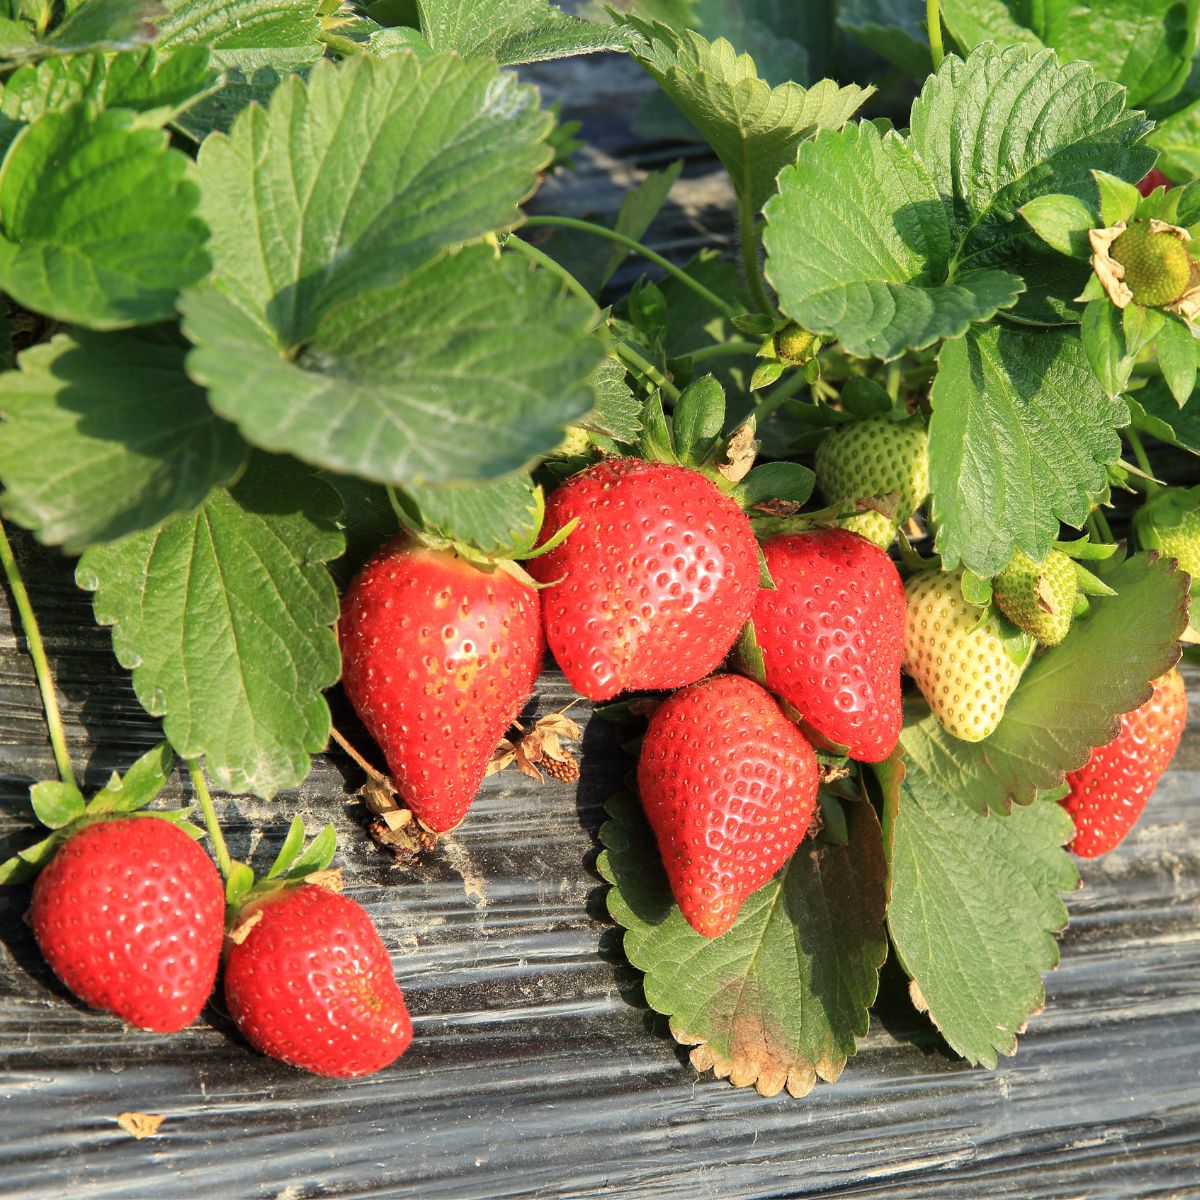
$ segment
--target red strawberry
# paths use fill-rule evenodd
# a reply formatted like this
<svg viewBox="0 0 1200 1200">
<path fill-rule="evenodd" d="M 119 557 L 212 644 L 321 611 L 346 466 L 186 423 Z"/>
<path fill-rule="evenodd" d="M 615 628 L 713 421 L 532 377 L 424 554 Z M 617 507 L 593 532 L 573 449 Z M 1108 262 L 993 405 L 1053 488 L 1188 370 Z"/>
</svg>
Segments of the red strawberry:
<svg viewBox="0 0 1200 1200">
<path fill-rule="evenodd" d="M 418 818 L 435 832 L 451 829 L 462 820 L 481 783 L 492 752 L 533 691 L 545 650 L 536 590 L 501 569 L 486 573 L 448 550 L 435 550 L 402 539 L 388 544 L 355 578 L 344 597 L 339 626 L 345 691 L 367 729 L 382 748 L 398 790 Z"/>
<path fill-rule="evenodd" d="M 192 1023 L 213 990 L 224 933 L 225 898 L 221 878 L 207 854 L 188 834 L 167 820 L 140 816 L 97 821 L 70 835 L 35 881 L 30 914 L 34 935 L 45 960 L 67 987 L 89 1006 L 111 1012 L 132 1025 L 157 1032 L 175 1032 Z"/>
<path fill-rule="evenodd" d="M 646 814 L 655 834 L 674 896 L 690 925 L 705 937 L 717 937 L 732 925 L 746 897 L 763 886 L 788 859 L 804 837 L 812 817 L 818 784 L 816 756 L 805 736 L 782 712 L 772 696 L 747 678 L 719 674 L 673 694 L 654 712 L 639 755 L 638 784 Z"/>
<path fill-rule="evenodd" d="M 902 721 L 900 665 L 902 660 L 906 602 L 904 588 L 894 564 L 883 550 L 860 536 L 840 528 L 774 537 L 762 547 L 776 590 L 760 590 L 752 619 L 765 670 L 764 684 L 800 713 L 805 725 L 833 744 L 846 748 L 851 757 L 866 762 L 883 761 L 895 747 Z"/>
<path fill-rule="evenodd" d="M 1144 197 L 1148 197 L 1156 188 L 1163 187 L 1169 189 L 1173 186 L 1170 180 L 1157 168 L 1152 168 L 1150 172 L 1136 185 L 1138 190 Z"/>
<path fill-rule="evenodd" d="M 1116 848 L 1135 823 L 1179 745 L 1187 719 L 1187 694 L 1180 671 L 1173 669 L 1154 681 L 1152 697 L 1137 709 L 1120 717 L 1121 730 L 1113 741 L 1092 751 L 1089 761 L 1080 769 L 1067 775 L 1070 791 L 1062 802 L 1075 821 L 1076 834 L 1068 849 L 1081 857 L 1094 858 Z"/>
<path fill-rule="evenodd" d="M 749 521 L 739 507 L 702 474 L 686 467 L 631 459 L 604 461 L 571 478 L 553 493 L 547 505 L 545 528 L 554 531 L 577 517 L 580 523 L 562 545 L 529 563 L 530 573 L 549 586 L 542 595 L 547 641 L 568 680 L 581 696 L 604 701 L 627 689 L 668 689 L 691 683 L 719 667 L 752 609 L 759 576 L 756 543 Z"/>
<path fill-rule="evenodd" d="M 412 1040 L 412 1024 L 402 993 L 395 980 L 386 948 L 366 911 L 354 900 L 311 883 L 277 891 L 243 909 L 226 958 L 224 992 L 230 1015 L 244 1037 L 262 1053 L 317 1074 L 336 1077 L 360 1076 L 382 1069 L 404 1053 Z"/>
</svg>

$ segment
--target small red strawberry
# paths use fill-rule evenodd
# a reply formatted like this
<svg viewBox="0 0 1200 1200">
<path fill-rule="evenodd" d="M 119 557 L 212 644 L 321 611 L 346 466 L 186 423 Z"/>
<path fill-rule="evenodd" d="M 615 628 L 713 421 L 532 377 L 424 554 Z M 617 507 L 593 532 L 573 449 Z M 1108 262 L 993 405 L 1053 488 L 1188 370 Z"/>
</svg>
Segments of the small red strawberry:
<svg viewBox="0 0 1200 1200">
<path fill-rule="evenodd" d="M 812 817 L 818 785 L 816 756 L 810 744 L 767 691 L 742 676 L 720 675 L 692 685 L 672 695 L 653 713 L 639 756 L 638 783 L 645 812 L 656 837 L 673 894 L 689 924 L 705 937 L 717 937 L 732 925 L 746 898 L 765 884 L 788 859 L 804 837 Z"/>
<path fill-rule="evenodd" d="M 549 497 L 544 528 L 555 531 L 576 518 L 579 524 L 561 546 L 528 563 L 531 574 L 548 586 L 542 596 L 548 644 L 569 682 L 584 697 L 602 701 L 630 689 L 666 689 L 687 685 L 719 667 L 753 608 L 759 573 L 755 538 L 745 513 L 701 473 L 678 465 L 624 458 L 600 463 L 571 478 Z"/>
<path fill-rule="evenodd" d="M 1094 858 L 1116 848 L 1136 822 L 1179 745 L 1187 719 L 1187 694 L 1181 674 L 1175 668 L 1153 682 L 1153 696 L 1137 709 L 1121 716 L 1119 734 L 1107 745 L 1094 749 L 1086 765 L 1066 777 L 1071 790 L 1062 802 L 1075 821 L 1076 834 L 1068 849 L 1081 857 Z"/>
<path fill-rule="evenodd" d="M 352 899 L 311 883 L 278 890 L 243 908 L 226 957 L 224 995 L 231 1016 L 243 1036 L 261 1053 L 317 1074 L 335 1077 L 361 1076 L 382 1069 L 404 1053 L 412 1040 L 412 1024 L 402 993 L 395 980 L 388 953 L 366 910 Z"/>
<path fill-rule="evenodd" d="M 109 1011 L 137 1028 L 172 1033 L 189 1025 L 204 1006 L 214 986 L 224 932 L 225 898 L 221 878 L 207 854 L 188 834 L 169 821 L 147 815 L 95 821 L 70 834 L 35 881 L 30 914 L 34 935 L 46 962 L 69 989 L 91 1007 Z"/>
<path fill-rule="evenodd" d="M 1157 188 L 1162 187 L 1169 189 L 1173 186 L 1170 180 L 1157 168 L 1152 168 L 1149 173 L 1140 180 L 1136 186 L 1142 196 L 1147 197 Z"/>
<path fill-rule="evenodd" d="M 862 762 L 883 761 L 895 747 L 901 727 L 901 667 L 905 617 L 905 590 L 893 562 L 882 549 L 856 534 L 841 528 L 778 536 L 765 543 L 763 551 L 775 589 L 759 591 L 753 618 L 756 641 L 762 654 L 765 685 L 798 711 L 806 726 Z"/>
<path fill-rule="evenodd" d="M 485 572 L 449 550 L 435 550 L 402 538 L 389 544 L 359 572 L 344 597 L 339 625 L 344 689 L 363 723 L 384 752 L 398 791 L 417 817 L 436 833 L 451 829 L 463 819 L 483 779 L 492 752 L 533 691 L 545 650 L 537 590 L 502 569 Z"/>
</svg>

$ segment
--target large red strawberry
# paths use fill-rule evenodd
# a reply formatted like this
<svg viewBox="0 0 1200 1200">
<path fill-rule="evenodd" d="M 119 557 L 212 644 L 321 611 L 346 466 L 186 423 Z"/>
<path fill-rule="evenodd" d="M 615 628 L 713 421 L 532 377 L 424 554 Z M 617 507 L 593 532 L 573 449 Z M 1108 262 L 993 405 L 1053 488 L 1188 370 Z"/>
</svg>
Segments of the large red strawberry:
<svg viewBox="0 0 1200 1200">
<path fill-rule="evenodd" d="M 638 782 L 645 812 L 655 834 L 674 896 L 688 922 L 706 938 L 721 935 L 732 925 L 746 897 L 764 885 L 795 851 L 810 824 L 818 787 L 816 756 L 805 736 L 782 712 L 771 694 L 741 676 L 719 675 L 689 686 L 668 698 L 653 714 L 639 755 Z"/>
<path fill-rule="evenodd" d="M 360 571 L 344 597 L 339 625 L 344 689 L 363 722 L 383 750 L 398 790 L 418 819 L 438 833 L 458 825 L 480 786 L 490 755 L 533 691 L 543 658 L 544 646 L 537 590 L 502 569 L 485 572 L 449 550 L 435 550 L 402 538 L 389 544 Z"/>
<path fill-rule="evenodd" d="M 855 533 L 838 528 L 774 537 L 762 547 L 775 590 L 760 590 L 754 611 L 754 631 L 763 660 L 765 685 L 798 711 L 808 728 L 863 762 L 883 761 L 895 747 L 901 727 L 901 669 L 905 618 L 905 590 L 895 567 L 885 551 Z"/>
<path fill-rule="evenodd" d="M 1153 683 L 1153 696 L 1137 709 L 1121 716 L 1119 733 L 1111 743 L 1093 750 L 1086 765 L 1066 777 L 1071 790 L 1062 802 L 1075 821 L 1076 834 L 1068 849 L 1083 857 L 1097 857 L 1117 847 L 1135 823 L 1177 749 L 1187 720 L 1187 694 L 1180 671 L 1173 669 Z"/>
<path fill-rule="evenodd" d="M 243 908 L 226 957 L 224 992 L 230 1015 L 245 1038 L 262 1053 L 317 1074 L 338 1077 L 361 1076 L 381 1069 L 403 1054 L 412 1040 L 412 1024 L 402 993 L 395 980 L 388 953 L 366 910 L 354 900 L 311 883 L 277 891 Z"/>
<path fill-rule="evenodd" d="M 132 1025 L 157 1032 L 176 1032 L 191 1023 L 205 1004 L 214 986 L 224 932 L 225 897 L 221 878 L 207 854 L 188 834 L 167 820 L 140 816 L 103 820 L 84 826 L 67 838 L 35 881 L 30 916 L 35 938 L 46 961 L 67 987 L 88 1005 L 113 1013 Z"/>
<path fill-rule="evenodd" d="M 759 573 L 755 538 L 745 513 L 701 473 L 681 466 L 631 459 L 604 461 L 571 478 L 549 497 L 544 528 L 554 531 L 575 518 L 579 524 L 561 546 L 528 563 L 531 574 L 549 586 L 542 595 L 548 644 L 569 682 L 583 697 L 605 701 L 626 689 L 665 689 L 682 686 L 703 677 L 721 664 L 752 609 Z"/>
</svg>

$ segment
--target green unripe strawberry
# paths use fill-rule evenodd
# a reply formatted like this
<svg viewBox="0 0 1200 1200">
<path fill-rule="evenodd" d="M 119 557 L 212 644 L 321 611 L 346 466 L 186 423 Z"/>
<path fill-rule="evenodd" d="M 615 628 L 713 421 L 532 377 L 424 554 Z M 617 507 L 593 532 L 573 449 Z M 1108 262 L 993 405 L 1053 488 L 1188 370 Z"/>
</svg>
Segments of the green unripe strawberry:
<svg viewBox="0 0 1200 1200">
<path fill-rule="evenodd" d="M 907 598 L 904 667 L 925 697 L 934 716 L 948 733 L 967 742 L 979 742 L 989 736 L 1000 722 L 1006 706 L 1021 677 L 1028 654 L 1020 662 L 1012 656 L 998 615 L 968 602 L 962 594 L 962 571 L 923 570 L 910 578 L 906 585 Z"/>
<path fill-rule="evenodd" d="M 810 359 L 817 337 L 794 322 L 789 324 L 774 335 L 774 349 L 779 360 L 786 363 L 799 363 Z"/>
<path fill-rule="evenodd" d="M 1078 576 L 1074 562 L 1061 551 L 1051 550 L 1044 562 L 1039 565 L 1018 549 L 1004 570 L 992 580 L 994 604 L 1017 626 L 1046 646 L 1057 645 L 1066 635 L 1070 628 L 1078 591 Z"/>
<path fill-rule="evenodd" d="M 1163 556 L 1176 559 L 1180 569 L 1190 575 L 1194 583 L 1200 581 L 1200 489 L 1167 489 L 1158 493 L 1137 515 L 1135 522 L 1139 538 L 1143 546 L 1159 551 Z"/>
<path fill-rule="evenodd" d="M 923 426 L 915 422 L 897 423 L 887 419 L 869 418 L 840 426 L 824 438 L 815 454 L 816 481 L 827 501 L 851 509 L 863 501 L 873 501 L 888 512 L 866 510 L 843 520 L 839 523 L 885 549 L 892 541 L 898 528 L 926 498 L 929 488 L 929 463 L 927 437 Z"/>
<path fill-rule="evenodd" d="M 1144 222 L 1134 222 L 1112 242 L 1109 252 L 1111 257 L 1124 268 L 1124 280 L 1136 303 L 1152 307 L 1160 307 L 1178 300 L 1186 290 L 1190 276 L 1191 262 L 1184 241 L 1169 232 L 1154 232 Z"/>
</svg>

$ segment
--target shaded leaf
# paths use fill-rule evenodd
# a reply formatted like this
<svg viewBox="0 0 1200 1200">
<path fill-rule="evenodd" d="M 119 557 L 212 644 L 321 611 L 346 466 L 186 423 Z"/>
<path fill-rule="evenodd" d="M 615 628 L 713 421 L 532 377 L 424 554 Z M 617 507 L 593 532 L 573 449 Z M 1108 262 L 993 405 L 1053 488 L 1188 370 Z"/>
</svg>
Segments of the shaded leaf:
<svg viewBox="0 0 1200 1200">
<path fill-rule="evenodd" d="M 1156 379 L 1127 398 L 1134 425 L 1137 429 L 1169 444 L 1200 456 L 1200 405 L 1193 396 L 1182 410 L 1162 379 Z"/>
<path fill-rule="evenodd" d="M 215 50 L 293 48 L 315 43 L 319 34 L 318 0 L 163 0 L 166 12 L 158 21 L 158 46 L 164 49 L 172 49 L 182 45 L 201 44 Z"/>
<path fill-rule="evenodd" d="M 429 487 L 409 486 L 404 490 L 418 508 L 426 529 L 490 555 L 509 556 L 520 548 L 533 545 L 541 528 L 544 504 L 541 490 L 525 472 L 482 484 L 470 483 Z"/>
</svg>

